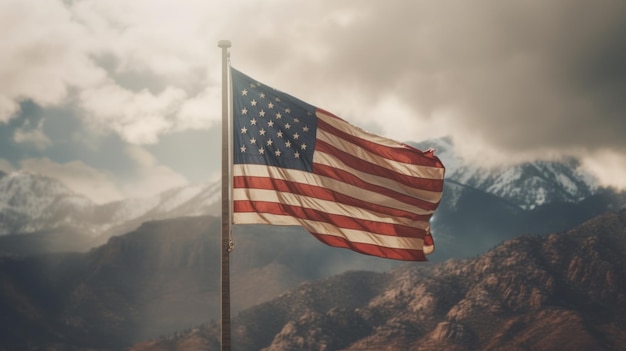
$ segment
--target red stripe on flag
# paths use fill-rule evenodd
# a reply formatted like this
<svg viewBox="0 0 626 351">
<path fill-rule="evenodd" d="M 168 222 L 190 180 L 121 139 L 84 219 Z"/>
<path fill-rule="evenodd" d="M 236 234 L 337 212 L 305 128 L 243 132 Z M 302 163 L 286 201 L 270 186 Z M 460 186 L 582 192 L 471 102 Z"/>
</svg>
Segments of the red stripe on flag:
<svg viewBox="0 0 626 351">
<path fill-rule="evenodd" d="M 357 186 L 370 191 L 380 193 L 394 198 L 399 201 L 427 210 L 434 210 L 438 207 L 439 201 L 433 203 L 414 197 L 404 194 L 395 192 L 384 187 L 368 183 L 351 173 L 337 168 L 319 164 L 314 164 L 313 173 L 324 176 Z"/>
<path fill-rule="evenodd" d="M 443 180 L 439 179 L 430 179 L 415 177 L 397 173 L 392 170 L 376 164 L 370 163 L 341 150 L 319 139 L 316 142 L 315 152 L 324 152 L 329 154 L 338 159 L 346 165 L 356 170 L 377 176 L 384 177 L 405 185 L 415 188 L 431 191 L 441 192 L 443 188 Z M 316 173 L 315 168 L 318 164 L 314 164 L 314 173 Z"/>
<path fill-rule="evenodd" d="M 406 145 L 398 143 L 402 147 L 389 147 L 351 135 L 325 122 L 322 118 L 318 118 L 318 129 L 323 130 L 362 148 L 367 151 L 390 160 L 407 163 L 439 168 L 444 168 L 439 160 L 430 154 L 426 154 L 414 148 L 408 148 Z M 344 122 L 339 117 L 332 116 Z"/>
<path fill-rule="evenodd" d="M 258 201 L 236 200 L 233 204 L 233 210 L 240 213 L 249 212 L 263 213 L 281 215 L 288 215 L 297 218 L 321 222 L 330 223 L 341 228 L 365 231 L 376 234 L 400 237 L 407 237 L 423 239 L 426 234 L 425 230 L 398 224 L 386 223 L 354 218 L 342 215 L 338 215 L 312 209 L 271 202 Z"/>
<path fill-rule="evenodd" d="M 251 177 L 237 176 L 233 178 L 233 188 L 247 188 L 273 190 L 306 196 L 339 203 L 361 208 L 383 214 L 395 217 L 401 217 L 415 220 L 428 221 L 431 215 L 422 215 L 411 212 L 379 205 L 359 199 L 334 191 L 329 188 L 325 187 L 294 182 L 278 179 L 262 177 Z M 395 198 L 403 195 L 387 190 L 387 196 Z M 415 206 L 420 207 L 417 203 Z"/>
<path fill-rule="evenodd" d="M 370 255 L 394 259 L 400 260 L 423 261 L 427 261 L 424 252 L 420 250 L 396 249 L 388 248 L 370 244 L 351 242 L 344 238 L 335 236 L 315 233 L 310 233 L 322 242 L 330 246 L 350 249 L 354 251 Z"/>
</svg>

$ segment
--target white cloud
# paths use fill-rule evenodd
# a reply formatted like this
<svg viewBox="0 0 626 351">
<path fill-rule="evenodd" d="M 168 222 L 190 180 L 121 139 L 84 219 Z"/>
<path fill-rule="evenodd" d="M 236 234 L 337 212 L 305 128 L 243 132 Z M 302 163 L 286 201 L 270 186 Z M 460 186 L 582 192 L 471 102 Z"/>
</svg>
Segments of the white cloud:
<svg viewBox="0 0 626 351">
<path fill-rule="evenodd" d="M 17 102 L 26 99 L 31 99 L 43 106 L 53 105 L 61 103 L 66 99 L 69 86 L 85 87 L 104 78 L 104 71 L 92 63 L 88 56 L 90 45 L 88 34 L 81 26 L 71 20 L 71 16 L 60 1 L 7 0 L 0 2 L 0 73 L 0 122 L 10 120 L 18 110 Z"/>
<path fill-rule="evenodd" d="M 20 164 L 20 170 L 40 174 L 59 180 L 76 193 L 86 196 L 96 203 L 105 203 L 122 199 L 144 197 L 154 195 L 169 189 L 188 184 L 186 178 L 167 167 L 162 165 L 146 150 L 138 146 L 131 145 L 126 150 L 127 155 L 134 161 L 136 168 L 131 171 L 132 175 L 124 178 L 112 173 L 93 168 L 80 161 L 75 161 L 64 163 L 58 163 L 46 158 L 33 158 L 22 160 Z M 11 172 L 12 166 L 4 160 L 0 159 L 0 168 Z"/>
<path fill-rule="evenodd" d="M 220 117 L 220 51 L 216 45 L 219 38 L 232 40 L 231 59 L 234 66 L 270 85 L 329 110 L 354 123 L 402 141 L 451 134 L 468 158 L 492 164 L 567 154 L 576 147 L 589 151 L 626 148 L 624 109 L 626 47 L 623 35 L 626 22 L 619 2 L 601 0 L 590 7 L 583 1 L 558 0 L 548 3 L 492 0 L 439 2 L 400 0 L 389 3 L 351 0 L 337 2 L 286 1 L 124 0 L 41 1 L 37 0 L 7 0 L 0 3 L 0 107 L 0 123 L 6 122 L 19 111 L 19 102 L 30 99 L 43 106 L 73 103 L 83 109 L 93 128 L 118 133 L 127 142 L 138 144 L 157 143 L 160 135 L 191 129 L 209 129 Z M 39 135 L 16 135 L 17 139 L 35 141 Z"/>
<path fill-rule="evenodd" d="M 0 75 L 0 124 L 14 117 L 19 110 L 19 102 L 29 99 L 44 107 L 75 103 L 88 112 L 87 116 L 99 122 L 95 126 L 118 133 L 126 140 L 133 143 L 155 143 L 160 134 L 192 128 L 207 128 L 210 123 L 199 111 L 200 106 L 208 109 L 203 113 L 211 118 L 219 118 L 219 105 L 210 110 L 214 97 L 211 92 L 211 77 L 219 75 L 219 56 L 214 37 L 220 23 L 225 23 L 222 11 L 215 11 L 220 5 L 195 0 L 175 1 L 85 1 L 66 3 L 54 1 L 10 0 L 0 3 Z M 74 91 L 78 92 L 78 99 L 71 99 Z"/>
<path fill-rule="evenodd" d="M 622 152 L 617 152 L 613 150 L 603 150 L 591 154 L 583 158 L 582 165 L 583 168 L 591 173 L 598 179 L 599 185 L 614 187 L 620 190 L 626 190 L 626 177 L 624 176 L 626 173 L 626 154 Z"/>
<path fill-rule="evenodd" d="M 153 195 L 172 188 L 185 185 L 188 183 L 186 178 L 180 174 L 165 166 L 159 164 L 152 154 L 140 146 L 130 145 L 126 149 L 126 154 L 135 162 L 138 167 L 133 180 L 125 182 L 121 187 L 127 197 L 143 197 Z"/>
<path fill-rule="evenodd" d="M 125 152 L 140 168 L 150 168 L 156 166 L 157 162 L 153 155 L 145 149 L 139 146 L 131 145 L 126 147 Z"/>
<path fill-rule="evenodd" d="M 32 158 L 23 160 L 20 164 L 22 170 L 47 176 L 59 180 L 76 193 L 86 196 L 96 203 L 104 203 L 122 199 L 123 197 L 113 179 L 112 175 L 97 170 L 79 161 L 74 161 L 66 163 L 58 163 L 46 158 Z"/>
<path fill-rule="evenodd" d="M 194 97 L 184 102 L 178 112 L 177 125 L 177 130 L 198 129 L 207 129 L 215 123 L 221 123 L 221 105 L 222 99 L 221 92 L 221 88 L 215 87 L 211 87 L 204 90 Z"/>
<path fill-rule="evenodd" d="M 21 144 L 26 144 L 34 146 L 36 149 L 43 150 L 48 147 L 52 144 L 51 140 L 44 134 L 43 129 L 43 120 L 41 120 L 36 128 L 31 128 L 28 121 L 21 127 L 15 130 L 13 139 L 16 143 Z"/>
<path fill-rule="evenodd" d="M 12 166 L 7 160 L 0 158 L 0 171 L 2 171 L 6 173 L 9 173 L 15 170 L 13 168 Z"/>
<path fill-rule="evenodd" d="M 140 0 L 135 1 L 113 0 L 104 1 L 94 0 L 87 0 L 73 4 L 71 10 L 74 16 L 87 27 L 100 46 L 102 51 L 114 55 L 118 62 L 116 69 L 122 71 L 150 72 L 170 80 L 176 80 L 193 78 L 194 70 L 199 67 L 206 67 L 210 53 L 215 51 L 215 40 L 211 40 L 218 26 L 226 20 L 224 10 L 227 2 L 210 2 L 198 0 L 166 0 L 162 1 Z"/>
<path fill-rule="evenodd" d="M 158 139 L 159 134 L 171 131 L 176 124 L 175 115 L 187 96 L 183 90 L 169 87 L 157 95 L 153 94 L 146 90 L 135 93 L 114 84 L 108 84 L 85 90 L 81 93 L 82 106 L 96 127 L 112 129 L 128 142 L 140 144 L 155 143 Z"/>
<path fill-rule="evenodd" d="M 503 3 L 497 0 L 427 2 L 429 1 L 394 1 L 394 6 L 381 2 L 344 1 L 309 4 L 292 3 L 277 11 L 261 11 L 259 19 L 277 17 L 281 21 L 261 21 L 265 24 L 254 34 L 234 31 L 233 60 L 245 62 L 246 72 L 267 83 L 334 112 L 331 90 L 339 91 L 335 99 L 341 100 L 345 90 L 358 93 L 354 103 L 373 110 L 391 95 L 412 118 L 401 118 L 407 131 L 434 126 L 439 130 L 438 112 L 454 110 L 454 115 L 448 115 L 447 133 L 462 138 L 468 134 L 479 135 L 492 151 L 506 155 L 531 154 L 541 158 L 547 149 L 561 153 L 579 145 L 593 150 L 614 145 L 625 146 L 626 119 L 622 118 L 626 107 L 623 63 L 626 58 L 626 43 L 623 39 L 626 19 L 622 4 L 612 1 L 601 1 L 590 8 L 585 2 L 561 0 L 545 3 L 520 1 Z M 347 119 L 361 119 L 364 113 L 350 115 L 337 112 Z M 302 7 L 307 14 L 306 19 L 296 15 L 295 7 Z M 404 139 L 403 131 L 394 131 L 393 138 Z M 377 121 L 381 124 L 386 122 L 382 114 Z M 385 118 L 394 119 L 394 110 Z"/>
<path fill-rule="evenodd" d="M 16 101 L 6 96 L 0 95 L 0 123 L 5 123 L 9 121 L 16 113 L 19 109 L 19 106 Z"/>
</svg>

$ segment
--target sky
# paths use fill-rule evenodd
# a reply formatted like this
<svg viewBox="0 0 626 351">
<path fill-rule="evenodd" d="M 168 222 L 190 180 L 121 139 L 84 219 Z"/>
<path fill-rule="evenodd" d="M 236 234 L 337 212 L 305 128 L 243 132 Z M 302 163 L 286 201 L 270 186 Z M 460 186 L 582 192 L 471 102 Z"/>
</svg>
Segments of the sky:
<svg viewBox="0 0 626 351">
<path fill-rule="evenodd" d="M 596 176 L 600 184 L 626 190 L 626 8 L 626 2 L 618 0 L 473 0 L 306 1 L 294 0 L 238 1 L 172 0 L 2 0 L 0 10 L 0 170 L 35 172 L 59 179 L 72 189 L 99 203 L 155 194 L 172 187 L 214 181 L 220 177 L 221 85 L 221 49 L 216 46 L 219 40 L 231 40 L 230 58 L 232 66 L 266 84 L 329 111 L 368 131 L 406 142 L 451 136 L 457 152 L 467 161 L 488 168 L 535 160 L 556 160 L 566 157 L 578 157 L 582 168 Z"/>
</svg>

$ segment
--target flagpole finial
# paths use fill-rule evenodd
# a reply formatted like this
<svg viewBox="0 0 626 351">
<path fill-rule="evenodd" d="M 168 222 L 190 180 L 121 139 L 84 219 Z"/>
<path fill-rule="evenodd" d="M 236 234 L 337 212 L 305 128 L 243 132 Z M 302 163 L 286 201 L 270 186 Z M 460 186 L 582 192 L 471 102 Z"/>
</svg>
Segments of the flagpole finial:
<svg viewBox="0 0 626 351">
<path fill-rule="evenodd" d="M 231 42 L 228 40 L 222 40 L 218 41 L 218 47 L 223 48 L 227 48 L 231 47 Z"/>
</svg>

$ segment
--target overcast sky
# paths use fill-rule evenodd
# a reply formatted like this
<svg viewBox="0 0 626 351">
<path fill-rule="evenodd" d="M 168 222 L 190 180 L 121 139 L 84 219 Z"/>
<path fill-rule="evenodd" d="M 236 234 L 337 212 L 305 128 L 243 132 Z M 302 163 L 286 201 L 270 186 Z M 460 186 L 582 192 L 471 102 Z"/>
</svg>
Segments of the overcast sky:
<svg viewBox="0 0 626 351">
<path fill-rule="evenodd" d="M 232 41 L 231 65 L 258 80 L 336 114 L 365 129 L 402 141 L 417 141 L 451 135 L 458 151 L 466 160 L 490 167 L 514 162 L 574 156 L 605 185 L 626 187 L 626 2 L 619 0 L 572 0 L 346 1 L 70 0 L 2 0 L 0 4 L 0 170 L 23 170 L 51 175 L 99 203 L 135 196 L 149 195 L 174 186 L 211 181 L 219 177 L 221 52 L 216 43 L 223 38 Z"/>
</svg>

